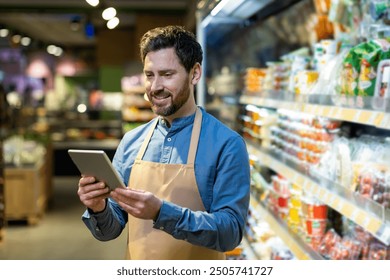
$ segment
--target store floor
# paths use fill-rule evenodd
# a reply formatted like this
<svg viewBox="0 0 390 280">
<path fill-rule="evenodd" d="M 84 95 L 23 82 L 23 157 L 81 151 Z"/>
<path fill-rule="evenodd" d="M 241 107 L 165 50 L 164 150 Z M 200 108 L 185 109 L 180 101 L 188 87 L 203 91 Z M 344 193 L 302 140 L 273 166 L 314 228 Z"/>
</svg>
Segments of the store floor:
<svg viewBox="0 0 390 280">
<path fill-rule="evenodd" d="M 36 225 L 30 225 L 20 222 L 10 222 L 4 229 L 4 236 L 3 240 L 0 244 L 0 259 L 15 260 L 71 260 L 75 259 L 80 260 L 115 260 L 124 258 L 127 235 L 125 231 L 116 240 L 105 242 L 101 242 L 93 238 L 81 220 L 81 215 L 85 209 L 79 200 L 76 193 L 77 189 L 78 178 L 70 177 L 53 178 L 53 198 L 45 214 Z"/>
</svg>

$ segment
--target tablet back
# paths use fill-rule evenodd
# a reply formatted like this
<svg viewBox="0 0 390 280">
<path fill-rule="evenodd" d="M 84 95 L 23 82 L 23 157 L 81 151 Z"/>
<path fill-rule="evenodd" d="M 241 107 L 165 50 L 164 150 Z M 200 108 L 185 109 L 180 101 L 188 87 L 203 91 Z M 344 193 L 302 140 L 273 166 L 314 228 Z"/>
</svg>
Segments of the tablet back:
<svg viewBox="0 0 390 280">
<path fill-rule="evenodd" d="M 125 187 L 117 172 L 113 166 L 109 158 L 106 153 L 102 150 L 83 150 L 69 149 L 68 152 L 73 161 L 78 168 L 81 174 L 87 176 L 94 176 L 98 180 L 104 182 L 111 189 L 118 187 Z"/>
</svg>

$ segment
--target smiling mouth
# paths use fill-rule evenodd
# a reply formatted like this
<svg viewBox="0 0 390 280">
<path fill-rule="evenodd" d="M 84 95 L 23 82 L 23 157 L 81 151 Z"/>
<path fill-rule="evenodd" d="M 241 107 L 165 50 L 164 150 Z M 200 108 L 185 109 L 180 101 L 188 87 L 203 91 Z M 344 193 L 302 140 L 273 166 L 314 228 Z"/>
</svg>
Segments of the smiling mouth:
<svg viewBox="0 0 390 280">
<path fill-rule="evenodd" d="M 170 94 L 168 93 L 161 92 L 163 93 L 156 94 L 152 96 L 152 98 L 158 100 L 162 100 L 166 99 L 170 97 Z"/>
</svg>

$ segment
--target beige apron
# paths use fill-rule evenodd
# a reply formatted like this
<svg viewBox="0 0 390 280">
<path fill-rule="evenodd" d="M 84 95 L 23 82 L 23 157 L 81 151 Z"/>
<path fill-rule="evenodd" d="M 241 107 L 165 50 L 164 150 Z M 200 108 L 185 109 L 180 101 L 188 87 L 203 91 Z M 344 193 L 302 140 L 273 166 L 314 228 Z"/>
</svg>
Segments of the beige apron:
<svg viewBox="0 0 390 280">
<path fill-rule="evenodd" d="M 196 182 L 194 168 L 194 164 L 201 126 L 202 114 L 198 107 L 196 114 L 192 132 L 187 164 L 166 164 L 144 161 L 142 159 L 146 149 L 157 123 L 157 119 L 148 133 L 142 145 L 134 163 L 129 180 L 131 187 L 151 192 L 162 199 L 190 209 L 194 211 L 206 211 L 200 196 Z M 176 239 L 162 230 L 154 229 L 152 220 L 137 219 L 130 215 L 128 224 L 129 231 L 128 238 L 127 259 L 141 260 L 150 259 L 165 259 L 169 260 L 178 259 L 204 259 L 215 260 L 226 259 L 223 253 L 191 244 L 185 241 Z"/>
</svg>

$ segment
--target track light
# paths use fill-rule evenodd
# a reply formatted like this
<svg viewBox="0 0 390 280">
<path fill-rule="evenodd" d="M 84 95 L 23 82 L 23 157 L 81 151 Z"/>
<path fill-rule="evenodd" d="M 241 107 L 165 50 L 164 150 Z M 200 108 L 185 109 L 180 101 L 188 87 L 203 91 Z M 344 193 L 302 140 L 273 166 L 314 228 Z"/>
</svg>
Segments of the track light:
<svg viewBox="0 0 390 280">
<path fill-rule="evenodd" d="M 99 0 L 86 0 L 87 3 L 92 6 L 95 7 L 98 5 L 99 5 Z"/>
<path fill-rule="evenodd" d="M 31 38 L 26 36 L 22 37 L 20 42 L 21 44 L 21 45 L 25 46 L 29 46 L 31 43 Z"/>
<path fill-rule="evenodd" d="M 107 28 L 112 29 L 114 29 L 119 23 L 119 19 L 116 17 L 115 17 L 111 19 L 107 22 Z"/>
<path fill-rule="evenodd" d="M 115 8 L 111 7 L 108 7 L 110 8 L 106 8 L 102 13 L 102 16 L 104 20 L 110 20 L 116 16 L 116 12 L 117 13 Z"/>
<path fill-rule="evenodd" d="M 0 31 L 0 37 L 7 37 L 9 34 L 9 30 L 6 28 L 1 28 Z"/>
</svg>

